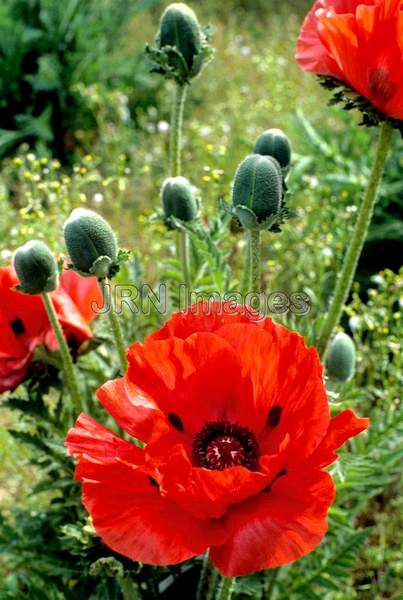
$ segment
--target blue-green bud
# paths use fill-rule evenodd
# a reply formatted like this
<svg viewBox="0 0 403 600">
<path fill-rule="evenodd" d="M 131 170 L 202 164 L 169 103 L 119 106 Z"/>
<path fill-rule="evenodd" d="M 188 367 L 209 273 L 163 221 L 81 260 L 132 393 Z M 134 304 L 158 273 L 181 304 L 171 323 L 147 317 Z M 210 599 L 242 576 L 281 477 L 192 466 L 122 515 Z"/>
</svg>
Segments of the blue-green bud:
<svg viewBox="0 0 403 600">
<path fill-rule="evenodd" d="M 197 216 L 198 212 L 198 203 L 194 193 L 193 187 L 187 179 L 181 176 L 167 178 L 163 184 L 161 191 L 161 197 L 164 219 L 167 225 L 170 226 L 169 222 L 171 217 L 187 222 L 194 220 Z"/>
<path fill-rule="evenodd" d="M 193 10 L 184 3 L 175 3 L 168 6 L 162 15 L 160 22 L 160 28 L 156 38 L 156 47 L 145 47 L 152 64 L 152 71 L 163 75 L 167 78 L 173 79 L 180 85 L 189 84 L 191 79 L 198 75 L 202 69 L 212 58 L 214 50 L 208 43 L 209 29 L 201 27 Z"/>
<path fill-rule="evenodd" d="M 356 353 L 354 343 L 350 336 L 344 333 L 338 333 L 333 339 L 330 344 L 326 359 L 326 367 L 327 373 L 331 378 L 341 382 L 346 382 L 351 379 L 355 371 Z"/>
<path fill-rule="evenodd" d="M 232 200 L 235 210 L 242 224 L 246 227 L 252 227 L 254 222 L 260 223 L 265 221 L 272 216 L 278 214 L 281 209 L 282 197 L 282 175 L 280 167 L 276 160 L 270 157 L 253 154 L 247 157 L 239 166 L 235 175 L 232 192 Z"/>
<path fill-rule="evenodd" d="M 94 275 L 101 279 L 107 277 L 112 277 L 119 269 L 117 260 L 118 254 L 118 246 L 116 237 L 108 222 L 98 214 L 90 210 L 79 208 L 74 210 L 64 225 L 64 238 L 69 255 L 75 269 L 83 275 L 88 276 Z"/>
<path fill-rule="evenodd" d="M 31 240 L 21 247 L 17 249 L 14 255 L 14 267 L 20 282 L 18 289 L 24 293 L 34 295 L 54 291 L 58 285 L 58 272 L 56 263 L 50 250 L 44 242 L 36 240 Z"/>
<path fill-rule="evenodd" d="M 279 129 L 272 128 L 266 131 L 258 137 L 254 147 L 254 153 L 262 155 L 271 156 L 276 159 L 283 169 L 288 169 L 291 161 L 291 146 L 288 137 Z"/>
<path fill-rule="evenodd" d="M 192 69 L 195 57 L 200 53 L 202 47 L 203 39 L 202 31 L 194 11 L 184 3 L 173 3 L 166 8 L 161 18 L 160 25 L 160 29 L 157 38 L 157 43 L 160 49 L 167 46 L 175 47 L 183 57 L 189 70 Z M 170 66 L 174 67 L 177 65 L 173 64 Z"/>
</svg>

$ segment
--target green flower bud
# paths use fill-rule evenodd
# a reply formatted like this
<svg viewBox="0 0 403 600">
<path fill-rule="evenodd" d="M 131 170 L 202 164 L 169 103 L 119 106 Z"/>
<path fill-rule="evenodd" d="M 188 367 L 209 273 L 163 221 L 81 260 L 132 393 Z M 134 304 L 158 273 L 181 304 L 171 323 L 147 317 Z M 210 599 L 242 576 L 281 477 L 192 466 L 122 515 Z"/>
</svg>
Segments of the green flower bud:
<svg viewBox="0 0 403 600">
<path fill-rule="evenodd" d="M 58 282 L 58 275 L 57 266 L 53 256 L 49 248 L 44 242 L 36 240 L 31 240 L 21 247 L 17 249 L 14 255 L 14 267 L 20 282 L 18 289 L 24 293 L 34 295 L 53 291 L 57 288 Z"/>
<path fill-rule="evenodd" d="M 181 176 L 167 178 L 163 184 L 161 191 L 161 198 L 165 222 L 170 226 L 169 221 L 171 217 L 187 222 L 194 220 L 197 216 L 198 210 L 198 204 L 192 186 L 188 180 Z"/>
<path fill-rule="evenodd" d="M 279 165 L 274 158 L 254 154 L 248 156 L 239 166 L 235 175 L 232 192 L 232 201 L 237 215 L 242 224 L 247 228 L 252 227 L 255 222 L 260 223 L 279 213 L 281 208 L 283 190 L 282 185 L 282 174 Z"/>
<path fill-rule="evenodd" d="M 159 48 L 170 46 L 175 47 L 183 57 L 189 70 L 192 69 L 195 58 L 201 51 L 203 40 L 203 34 L 196 16 L 193 10 L 184 3 L 173 3 L 166 8 L 161 18 L 160 25 L 160 29 L 157 38 L 157 43 Z M 174 62 L 171 67 L 177 66 Z M 174 55 L 170 58 L 174 59 Z"/>
<path fill-rule="evenodd" d="M 201 27 L 193 10 L 183 3 L 175 3 L 168 6 L 161 17 L 160 28 L 156 38 L 156 47 L 146 46 L 146 50 L 151 62 L 151 71 L 158 73 L 169 79 L 173 79 L 180 85 L 189 84 L 191 79 L 198 75 L 202 69 L 213 58 L 214 50 L 209 43 L 210 29 Z"/>
<path fill-rule="evenodd" d="M 118 252 L 118 246 L 116 237 L 112 229 L 106 220 L 96 213 L 90 210 L 79 208 L 74 210 L 64 225 L 64 238 L 69 255 L 75 269 L 83 275 L 88 276 L 94 275 L 99 278 L 112 277 L 120 269 L 117 262 Z"/>
<path fill-rule="evenodd" d="M 266 131 L 258 137 L 254 147 L 254 153 L 262 155 L 271 156 L 276 159 L 283 169 L 288 169 L 291 161 L 291 146 L 288 137 L 279 129 L 272 128 Z"/>
<path fill-rule="evenodd" d="M 347 382 L 353 376 L 355 368 L 356 354 L 354 343 L 350 336 L 344 333 L 338 333 L 331 342 L 326 359 L 326 365 L 327 373 L 331 378 L 341 382 Z"/>
</svg>

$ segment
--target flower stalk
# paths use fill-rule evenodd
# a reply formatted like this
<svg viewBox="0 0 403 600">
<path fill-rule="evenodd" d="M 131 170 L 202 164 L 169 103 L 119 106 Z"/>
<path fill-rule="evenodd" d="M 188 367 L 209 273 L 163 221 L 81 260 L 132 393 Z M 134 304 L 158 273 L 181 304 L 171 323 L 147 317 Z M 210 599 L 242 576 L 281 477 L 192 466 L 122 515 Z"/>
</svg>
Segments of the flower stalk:
<svg viewBox="0 0 403 600">
<path fill-rule="evenodd" d="M 116 306 L 111 298 L 111 305 L 108 311 L 108 316 L 117 351 L 118 353 L 121 370 L 123 375 L 126 370 L 126 348 L 122 330 L 120 324 L 119 320 L 116 313 Z M 105 278 L 100 282 L 105 304 L 106 291 L 108 284 Z"/>
<path fill-rule="evenodd" d="M 219 588 L 216 596 L 216 600 L 231 600 L 233 592 L 235 588 L 235 577 L 225 577 L 223 576 L 221 580 Z"/>
<path fill-rule="evenodd" d="M 181 175 L 181 150 L 182 138 L 183 116 L 185 102 L 187 89 L 186 84 L 176 84 L 175 89 L 174 98 L 172 106 L 170 136 L 170 174 L 174 177 Z"/>
<path fill-rule="evenodd" d="M 63 366 L 64 375 L 69 389 L 74 407 L 77 413 L 81 412 L 82 406 L 78 384 L 71 355 L 65 338 L 55 310 L 51 296 L 46 292 L 42 292 L 42 296 L 47 314 L 58 343 Z"/>
<path fill-rule="evenodd" d="M 175 93 L 172 107 L 170 141 L 170 173 L 173 178 L 181 175 L 182 167 L 181 154 L 182 138 L 183 116 L 185 102 L 186 98 L 187 88 L 186 84 L 181 84 L 177 83 L 175 87 Z M 179 253 L 184 282 L 187 289 L 187 294 L 189 293 L 191 285 L 189 253 L 189 243 L 187 231 L 182 229 L 179 234 Z"/>
<path fill-rule="evenodd" d="M 381 126 L 374 162 L 366 191 L 359 212 L 357 220 L 350 243 L 345 256 L 340 275 L 337 282 L 333 299 L 320 333 L 317 348 L 322 360 L 325 358 L 332 334 L 340 319 L 344 304 L 347 300 L 356 270 L 359 258 L 368 232 L 377 198 L 377 194 L 382 177 L 393 131 L 392 127 L 385 122 Z"/>
</svg>

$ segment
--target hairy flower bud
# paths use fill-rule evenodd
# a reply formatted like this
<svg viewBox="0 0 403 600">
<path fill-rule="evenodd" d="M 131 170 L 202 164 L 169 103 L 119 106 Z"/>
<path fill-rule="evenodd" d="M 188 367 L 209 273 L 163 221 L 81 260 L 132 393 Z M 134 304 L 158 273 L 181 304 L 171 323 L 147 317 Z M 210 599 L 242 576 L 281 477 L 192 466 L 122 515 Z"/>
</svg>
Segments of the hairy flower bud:
<svg viewBox="0 0 403 600">
<path fill-rule="evenodd" d="M 118 246 L 116 237 L 108 222 L 95 212 L 82 208 L 74 209 L 64 226 L 64 238 L 69 255 L 75 269 L 83 275 L 89 276 L 94 275 L 101 279 L 101 278 L 113 276 L 118 270 L 117 258 L 118 256 Z"/>
<path fill-rule="evenodd" d="M 326 360 L 326 365 L 327 373 L 331 378 L 341 382 L 346 382 L 353 376 L 355 368 L 356 353 L 354 343 L 350 336 L 344 333 L 338 333 L 331 342 Z"/>
<path fill-rule="evenodd" d="M 169 225 L 169 221 L 171 217 L 179 219 L 186 222 L 194 220 L 197 216 L 198 210 L 198 205 L 193 188 L 189 181 L 185 178 L 181 176 L 167 178 L 163 184 L 161 191 L 161 198 L 165 222 Z"/>
<path fill-rule="evenodd" d="M 198 75 L 204 66 L 211 60 L 214 50 L 208 43 L 209 29 L 201 27 L 193 10 L 184 3 L 173 3 L 167 7 L 161 17 L 159 31 L 156 37 L 156 47 L 145 47 L 152 63 L 152 71 L 161 74 L 170 79 L 175 79 L 179 85 L 189 84 L 191 79 Z"/>
<path fill-rule="evenodd" d="M 288 137 L 279 129 L 272 128 L 266 131 L 258 137 L 254 147 L 254 153 L 262 155 L 271 156 L 276 159 L 282 168 L 288 170 L 291 159 L 291 146 Z"/>
<path fill-rule="evenodd" d="M 33 295 L 45 292 L 50 292 L 56 289 L 58 284 L 58 275 L 57 266 L 53 256 L 49 248 L 44 242 L 36 240 L 31 240 L 21 247 L 17 249 L 14 255 L 14 267 L 20 282 L 18 289 L 24 293 Z"/>
<path fill-rule="evenodd" d="M 232 192 L 232 199 L 236 214 L 241 222 L 246 227 L 252 227 L 255 222 L 260 223 L 265 221 L 272 216 L 277 214 L 281 211 L 282 195 L 283 191 L 282 186 L 282 174 L 279 165 L 274 158 L 254 154 L 248 156 L 239 166 L 235 175 Z"/>
<path fill-rule="evenodd" d="M 161 18 L 160 25 L 160 29 L 157 38 L 157 42 L 159 47 L 171 46 L 176 48 L 183 57 L 189 69 L 192 69 L 195 56 L 200 53 L 203 40 L 203 36 L 202 31 L 194 11 L 184 3 L 173 3 L 166 8 Z M 174 67 L 177 65 L 170 65 Z"/>
</svg>

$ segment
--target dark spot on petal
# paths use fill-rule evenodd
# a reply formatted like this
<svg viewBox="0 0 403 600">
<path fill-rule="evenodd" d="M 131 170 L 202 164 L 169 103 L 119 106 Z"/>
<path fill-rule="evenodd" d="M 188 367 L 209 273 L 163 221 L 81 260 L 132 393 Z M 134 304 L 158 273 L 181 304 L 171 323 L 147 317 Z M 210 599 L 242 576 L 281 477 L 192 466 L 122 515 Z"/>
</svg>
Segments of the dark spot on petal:
<svg viewBox="0 0 403 600">
<path fill-rule="evenodd" d="M 282 411 L 282 407 L 278 405 L 274 405 L 270 410 L 268 414 L 267 423 L 270 427 L 274 428 L 275 427 L 280 423 Z"/>
<path fill-rule="evenodd" d="M 368 84 L 368 88 L 371 94 L 375 96 L 384 102 L 389 101 L 394 95 L 397 91 L 398 87 L 397 84 L 391 81 L 389 72 L 387 68 L 381 66 L 374 69 L 369 73 Z"/>
<path fill-rule="evenodd" d="M 153 477 L 149 476 L 147 476 L 148 479 L 151 486 L 159 488 L 159 486 L 157 482 Z"/>
<path fill-rule="evenodd" d="M 274 483 L 280 478 L 286 475 L 287 474 L 287 470 L 288 469 L 284 468 L 274 477 L 270 483 L 263 491 L 266 492 L 270 492 Z"/>
<path fill-rule="evenodd" d="M 174 413 L 168 413 L 167 417 L 170 424 L 176 429 L 181 432 L 183 432 L 184 428 L 183 423 L 180 417 Z"/>
<path fill-rule="evenodd" d="M 23 334 L 26 332 L 25 327 L 21 319 L 17 317 L 14 320 L 9 323 L 15 335 L 18 336 Z"/>
</svg>

